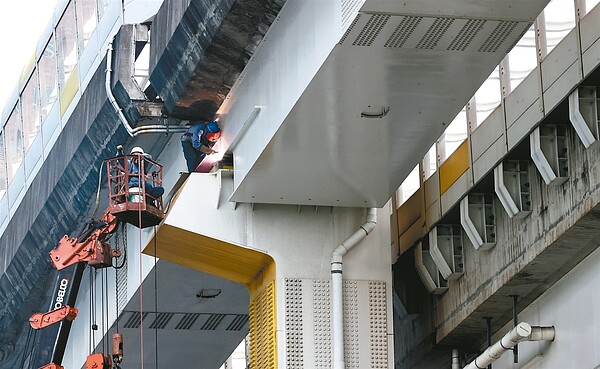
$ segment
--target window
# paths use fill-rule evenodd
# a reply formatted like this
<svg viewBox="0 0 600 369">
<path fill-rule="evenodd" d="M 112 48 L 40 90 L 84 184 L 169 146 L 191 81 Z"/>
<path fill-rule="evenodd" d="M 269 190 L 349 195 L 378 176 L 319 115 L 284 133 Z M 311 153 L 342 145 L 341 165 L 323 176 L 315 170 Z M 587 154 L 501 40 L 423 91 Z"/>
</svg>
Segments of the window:
<svg viewBox="0 0 600 369">
<path fill-rule="evenodd" d="M 0 134 L 0 199 L 3 197 L 6 191 L 8 183 L 7 164 L 7 160 L 4 141 L 5 134 L 2 131 Z"/>
<path fill-rule="evenodd" d="M 553 48 L 575 27 L 575 9 L 573 0 L 552 0 L 546 7 L 544 10 L 544 14 L 546 30 L 547 52 L 550 53 Z"/>
<path fill-rule="evenodd" d="M 475 95 L 475 103 L 477 118 L 477 125 L 481 124 L 500 104 L 501 100 L 501 90 L 498 66 L 495 69 L 477 91 Z"/>
<path fill-rule="evenodd" d="M 79 48 L 83 49 L 91 37 L 97 25 L 97 21 L 96 0 L 76 0 L 77 22 L 79 38 Z"/>
<path fill-rule="evenodd" d="M 508 56 L 509 69 L 510 71 L 511 90 L 514 90 L 525 78 L 538 65 L 536 44 L 535 39 L 535 31 L 533 25 L 524 35 L 510 52 Z"/>
<path fill-rule="evenodd" d="M 36 68 L 24 89 L 21 98 L 21 108 L 23 120 L 24 140 L 24 147 L 25 153 L 39 132 L 40 128 L 40 104 L 38 71 Z"/>
<path fill-rule="evenodd" d="M 77 63 L 78 56 L 77 51 L 77 30 L 75 12 L 74 2 L 71 1 L 62 16 L 56 29 L 56 39 L 58 55 L 58 65 L 59 71 L 58 75 L 59 79 L 59 86 L 62 88 L 75 67 Z"/>
<path fill-rule="evenodd" d="M 38 64 L 40 91 L 40 118 L 43 123 L 49 112 L 56 101 L 58 94 L 56 45 L 52 36 L 46 47 Z"/>
<path fill-rule="evenodd" d="M 7 153 L 8 175 L 8 180 L 10 181 L 22 164 L 24 155 L 23 138 L 23 132 L 20 108 L 19 105 L 16 105 L 9 118 L 5 126 L 5 136 Z"/>
</svg>

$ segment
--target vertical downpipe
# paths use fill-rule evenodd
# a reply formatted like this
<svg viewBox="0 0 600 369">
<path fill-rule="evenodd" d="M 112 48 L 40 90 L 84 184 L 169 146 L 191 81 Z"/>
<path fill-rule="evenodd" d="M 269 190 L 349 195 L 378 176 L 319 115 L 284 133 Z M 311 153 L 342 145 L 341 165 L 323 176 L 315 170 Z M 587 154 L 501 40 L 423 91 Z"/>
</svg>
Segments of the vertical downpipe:
<svg viewBox="0 0 600 369">
<path fill-rule="evenodd" d="M 332 338 L 332 351 L 333 369 L 345 369 L 344 349 L 343 312 L 344 308 L 343 303 L 343 264 L 342 260 L 344 255 L 353 247 L 368 235 L 374 228 L 377 223 L 376 208 L 368 209 L 365 223 L 358 229 L 346 240 L 336 247 L 332 255 L 331 267 L 332 281 L 332 329 L 333 333 Z"/>
</svg>

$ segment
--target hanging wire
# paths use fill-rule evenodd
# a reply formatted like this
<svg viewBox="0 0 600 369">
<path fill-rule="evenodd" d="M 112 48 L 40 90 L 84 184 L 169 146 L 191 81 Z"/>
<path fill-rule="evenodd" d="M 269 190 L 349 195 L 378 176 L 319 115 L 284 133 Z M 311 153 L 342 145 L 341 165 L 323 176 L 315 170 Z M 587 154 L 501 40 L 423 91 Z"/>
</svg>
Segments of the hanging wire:
<svg viewBox="0 0 600 369">
<path fill-rule="evenodd" d="M 154 233 L 154 278 L 154 293 L 155 313 L 158 317 L 158 303 L 157 305 L 158 297 L 158 292 L 157 282 L 158 278 L 157 271 L 157 243 L 156 226 L 153 227 Z M 156 369 L 158 369 L 159 365 L 158 356 L 158 325 L 155 325 L 155 361 Z"/>
<path fill-rule="evenodd" d="M 98 180 L 97 190 L 96 195 L 95 207 L 92 215 L 92 219 L 95 219 L 99 206 L 100 202 L 100 193 L 102 177 L 102 171 L 104 162 L 102 162 L 99 169 Z"/>
<path fill-rule="evenodd" d="M 27 334 L 25 346 L 25 350 L 23 351 L 23 355 L 22 360 L 20 365 L 20 369 L 24 369 L 24 365 L 26 360 L 27 354 L 29 351 L 29 350 L 31 343 L 31 334 L 33 330 L 34 329 L 30 327 Z M 35 341 L 35 339 L 32 340 Z"/>
<path fill-rule="evenodd" d="M 103 329 L 103 337 L 107 336 L 109 331 L 109 308 L 108 285 L 108 272 L 107 268 L 102 270 L 103 276 L 103 282 L 104 286 L 103 291 L 103 300 L 105 300 L 105 319 L 103 319 L 104 324 Z M 107 338 L 103 340 L 104 342 L 104 353 L 109 353 L 109 344 Z"/>
<path fill-rule="evenodd" d="M 97 275 L 97 270 L 90 269 L 91 296 L 90 301 L 91 299 L 91 305 L 92 309 L 91 318 L 92 322 L 91 329 L 92 340 L 91 341 L 91 352 L 96 354 L 95 331 L 97 329 L 96 318 L 97 320 L 96 313 L 96 305 L 97 305 L 95 284 Z"/>
<path fill-rule="evenodd" d="M 141 351 L 140 349 L 141 361 L 141 369 L 144 369 L 144 348 L 143 325 L 143 284 L 142 249 L 142 213 L 141 206 L 138 206 L 138 226 L 139 232 L 138 236 L 139 246 L 139 268 L 140 302 L 140 343 Z M 145 184 L 140 181 L 140 185 L 142 188 L 142 201 L 146 202 L 145 201 L 145 190 Z M 139 171 L 143 179 L 144 173 L 144 165 L 139 165 L 140 167 Z"/>
</svg>

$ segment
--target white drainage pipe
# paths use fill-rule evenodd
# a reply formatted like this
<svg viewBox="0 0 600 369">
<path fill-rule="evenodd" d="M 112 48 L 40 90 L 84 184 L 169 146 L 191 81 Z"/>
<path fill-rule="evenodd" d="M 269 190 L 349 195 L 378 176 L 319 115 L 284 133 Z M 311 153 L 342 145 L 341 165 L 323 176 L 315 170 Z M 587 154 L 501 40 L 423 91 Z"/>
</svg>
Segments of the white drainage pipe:
<svg viewBox="0 0 600 369">
<path fill-rule="evenodd" d="M 343 321 L 343 285 L 342 272 L 343 266 L 342 259 L 345 254 L 369 234 L 375 227 L 377 223 L 376 210 L 375 208 L 368 209 L 365 223 L 358 229 L 346 240 L 336 247 L 332 255 L 331 267 L 332 281 L 332 342 L 332 349 L 333 369 L 345 369 L 344 350 Z"/>
<path fill-rule="evenodd" d="M 466 369 L 482 369 L 486 368 L 501 356 L 505 352 L 511 349 L 522 341 L 552 341 L 555 337 L 555 328 L 551 326 L 549 327 L 531 326 L 527 323 L 521 322 L 503 337 L 502 339 L 486 349 L 484 353 L 479 356 L 473 361 L 463 368 Z"/>
</svg>

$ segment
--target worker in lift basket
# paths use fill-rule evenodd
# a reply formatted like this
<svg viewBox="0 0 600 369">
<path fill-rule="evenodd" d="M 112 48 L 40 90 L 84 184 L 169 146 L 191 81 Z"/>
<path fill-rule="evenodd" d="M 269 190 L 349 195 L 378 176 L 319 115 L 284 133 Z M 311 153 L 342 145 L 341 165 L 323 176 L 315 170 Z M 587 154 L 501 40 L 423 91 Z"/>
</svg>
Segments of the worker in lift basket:
<svg viewBox="0 0 600 369">
<path fill-rule="evenodd" d="M 206 123 L 197 123 L 192 125 L 181 137 L 183 151 L 185 160 L 186 160 L 188 172 L 193 172 L 206 155 L 210 155 L 216 153 L 212 148 L 215 143 L 220 137 L 221 133 L 219 125 L 216 121 Z"/>
<path fill-rule="evenodd" d="M 146 168 L 145 162 L 142 157 L 152 159 L 152 155 L 145 153 L 141 147 L 134 147 L 131 151 L 131 153 L 134 157 L 128 162 L 129 168 L 129 180 L 128 184 L 129 188 L 136 187 L 140 187 L 139 182 L 138 173 L 139 175 L 139 164 L 141 161 L 144 166 L 143 174 L 146 175 L 148 174 L 147 170 L 151 168 Z M 148 202 L 152 203 L 164 194 L 164 188 L 160 186 L 154 186 L 151 182 L 147 181 L 145 183 L 145 190 L 147 197 L 149 195 Z"/>
</svg>

